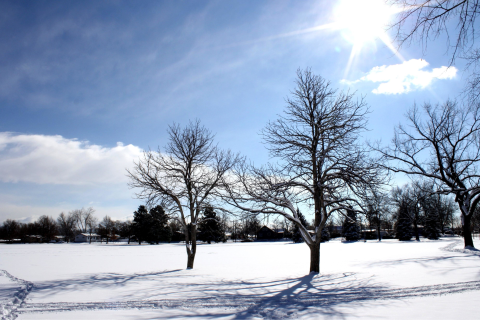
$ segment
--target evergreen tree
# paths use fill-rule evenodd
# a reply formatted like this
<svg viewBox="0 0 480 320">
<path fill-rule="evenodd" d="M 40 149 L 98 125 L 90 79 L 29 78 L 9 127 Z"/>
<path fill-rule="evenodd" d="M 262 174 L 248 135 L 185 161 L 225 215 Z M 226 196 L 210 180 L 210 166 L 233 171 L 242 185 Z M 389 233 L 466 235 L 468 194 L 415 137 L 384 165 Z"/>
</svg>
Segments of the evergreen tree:
<svg viewBox="0 0 480 320">
<path fill-rule="evenodd" d="M 345 239 L 347 241 L 355 241 L 359 240 L 360 237 L 359 232 L 359 227 L 357 223 L 356 215 L 356 211 L 349 209 L 351 210 L 347 210 L 347 216 L 346 216 L 342 226 L 342 235 Z"/>
<path fill-rule="evenodd" d="M 321 242 L 325 242 L 330 240 L 330 234 L 326 225 L 322 230 L 321 235 Z"/>
<path fill-rule="evenodd" d="M 134 234 L 138 241 L 139 245 L 140 245 L 142 241 L 148 241 L 149 233 L 152 222 L 151 215 L 149 215 L 147 209 L 144 205 L 140 205 L 138 210 L 134 212 L 134 218 L 132 227 Z"/>
<path fill-rule="evenodd" d="M 162 206 L 158 205 L 150 209 L 149 214 L 150 214 L 152 223 L 148 235 L 148 241 L 152 243 L 154 242 L 158 244 L 160 241 L 165 242 L 170 242 L 172 237 L 172 231 L 168 223 L 168 217 L 164 210 Z"/>
<path fill-rule="evenodd" d="M 198 236 L 200 240 L 205 241 L 211 244 L 211 241 L 219 242 L 223 242 L 226 240 L 224 231 L 222 228 L 220 218 L 216 214 L 212 206 L 207 206 L 203 212 L 203 216 L 199 223 L 199 229 L 202 233 Z"/>
<path fill-rule="evenodd" d="M 397 215 L 397 220 L 395 226 L 396 238 L 402 241 L 406 241 L 411 239 L 412 235 L 412 225 L 411 218 L 409 212 L 409 207 L 407 203 L 401 202 L 399 207 Z"/>
<path fill-rule="evenodd" d="M 261 227 L 260 222 L 256 216 L 254 216 L 247 219 L 246 218 L 245 224 L 244 233 L 247 239 L 250 236 L 257 236 L 257 232 L 259 231 Z"/>
<path fill-rule="evenodd" d="M 439 219 L 437 211 L 434 206 L 429 206 L 428 210 L 425 214 L 424 235 L 426 237 L 431 240 L 438 240 L 440 235 L 438 225 Z"/>
<path fill-rule="evenodd" d="M 300 231 L 300 229 L 295 223 L 292 233 L 292 239 L 294 243 L 299 243 L 304 241 Z M 308 223 L 303 215 L 299 210 L 297 207 L 297 213 L 298 217 L 301 222 L 303 226 L 308 227 Z"/>
</svg>

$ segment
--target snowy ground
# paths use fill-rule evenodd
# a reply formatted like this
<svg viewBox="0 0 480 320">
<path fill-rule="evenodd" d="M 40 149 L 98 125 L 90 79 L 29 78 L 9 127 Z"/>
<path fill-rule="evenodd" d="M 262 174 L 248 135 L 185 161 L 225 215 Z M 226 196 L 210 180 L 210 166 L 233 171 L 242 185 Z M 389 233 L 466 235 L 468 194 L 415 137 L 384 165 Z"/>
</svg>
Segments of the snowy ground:
<svg viewBox="0 0 480 320">
<path fill-rule="evenodd" d="M 106 244 L 56 244 L 0 245 L 0 312 L 4 319 L 64 319 L 159 319 L 183 318 L 194 319 L 273 319 L 277 318 L 328 319 L 395 319 L 416 318 L 429 319 L 478 318 L 480 299 L 480 251 L 464 251 L 460 239 L 446 238 L 439 241 L 399 242 L 394 240 L 347 243 L 332 241 L 321 245 L 321 275 L 308 275 L 309 253 L 307 245 L 282 242 L 213 244 L 199 246 L 194 270 L 186 270 L 186 255 L 184 246 L 180 244 L 144 245 Z"/>
</svg>

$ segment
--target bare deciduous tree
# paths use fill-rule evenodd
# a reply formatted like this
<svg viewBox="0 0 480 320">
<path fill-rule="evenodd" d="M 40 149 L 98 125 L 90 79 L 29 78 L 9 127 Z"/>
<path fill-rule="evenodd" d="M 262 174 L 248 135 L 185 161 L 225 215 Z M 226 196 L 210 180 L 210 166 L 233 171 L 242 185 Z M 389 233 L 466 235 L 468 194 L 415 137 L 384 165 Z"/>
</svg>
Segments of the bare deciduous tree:
<svg viewBox="0 0 480 320">
<path fill-rule="evenodd" d="M 196 234 L 198 218 L 207 202 L 212 205 L 215 201 L 224 176 L 238 160 L 239 156 L 229 151 L 220 150 L 214 143 L 214 135 L 197 120 L 182 128 L 176 124 L 169 126 L 168 132 L 169 136 L 169 142 L 165 148 L 165 153 L 148 151 L 144 152 L 143 156 L 135 165 L 132 171 L 127 170 L 130 180 L 129 187 L 141 189 L 136 195 L 140 199 L 145 199 L 149 205 L 162 202 L 167 211 L 181 223 L 185 234 L 187 257 L 187 269 L 193 268 L 196 251 Z M 190 222 L 191 240 L 187 228 Z"/>
<path fill-rule="evenodd" d="M 99 224 L 98 228 L 98 232 L 101 237 L 105 237 L 106 239 L 106 244 L 110 243 L 109 242 L 109 239 L 115 236 L 114 231 L 115 233 L 115 223 L 110 216 L 106 215 Z"/>
<path fill-rule="evenodd" d="M 94 215 L 95 211 L 92 207 L 86 208 L 76 209 L 70 212 L 74 217 L 76 222 L 77 228 L 80 232 L 85 233 L 89 233 L 90 235 L 89 239 L 89 243 L 91 243 L 92 234 L 94 233 L 97 226 L 98 220 Z"/>
<path fill-rule="evenodd" d="M 480 85 L 480 50 L 474 46 L 474 41 L 478 36 L 478 32 L 475 26 L 476 19 L 480 13 L 480 0 L 387 0 L 389 3 L 397 5 L 401 8 L 398 18 L 392 27 L 396 30 L 395 40 L 402 44 L 416 40 L 422 43 L 422 47 L 426 50 L 428 42 L 436 39 L 442 34 L 446 36 L 446 45 L 447 51 L 452 49 L 451 60 L 452 65 L 458 56 L 467 60 L 467 65 L 466 70 L 470 75 L 465 92 L 472 102 L 476 102 L 480 97 L 479 91 Z"/>
<path fill-rule="evenodd" d="M 388 212 L 389 196 L 382 190 L 378 190 L 378 188 L 370 188 L 367 192 L 363 198 L 364 206 L 368 209 L 365 213 L 366 219 L 368 220 L 370 229 L 374 224 L 377 231 L 377 237 L 378 241 L 381 241 L 381 226 L 384 219 Z"/>
<path fill-rule="evenodd" d="M 447 47 L 452 47 L 454 51 L 452 55 L 452 62 L 458 53 L 463 53 L 468 52 L 476 36 L 475 23 L 477 17 L 480 13 L 479 8 L 480 3 L 479 0 L 390 0 L 386 2 L 400 6 L 401 9 L 397 20 L 393 26 L 396 30 L 396 39 L 401 44 L 415 40 L 420 41 L 426 49 L 428 41 L 435 39 L 442 34 L 446 34 L 447 38 Z M 451 19 L 456 19 L 456 26 L 450 25 Z"/>
<path fill-rule="evenodd" d="M 77 228 L 80 232 L 85 233 L 89 232 L 89 230 L 95 219 L 94 215 L 95 211 L 92 207 L 88 207 L 90 208 L 84 208 L 72 210 L 72 211 L 68 213 L 71 214 L 75 219 Z"/>
<path fill-rule="evenodd" d="M 311 252 L 310 272 L 320 272 L 320 246 L 322 229 L 331 215 L 336 212 L 343 212 L 353 207 L 359 207 L 358 194 L 368 188 L 383 183 L 382 167 L 370 160 L 368 152 L 358 141 L 360 132 L 365 130 L 368 109 L 362 99 L 356 100 L 353 94 L 336 92 L 327 81 L 308 70 L 297 70 L 296 89 L 292 92 L 293 98 L 286 101 L 287 105 L 284 115 L 277 120 L 268 124 L 261 134 L 272 156 L 279 159 L 278 164 L 256 168 L 245 163 L 236 167 L 236 184 L 229 189 L 230 203 L 235 206 L 252 214 L 273 214 L 280 215 L 297 225 Z M 312 237 L 300 220 L 296 208 L 298 203 L 303 203 L 311 208 L 315 217 L 314 222 L 315 233 Z"/>
<path fill-rule="evenodd" d="M 404 173 L 411 176 L 421 177 L 437 185 L 437 192 L 443 194 L 453 194 L 461 212 L 465 247 L 474 247 L 470 227 L 470 221 L 473 213 L 480 199 L 480 110 L 480 106 L 460 108 L 455 102 L 449 101 L 447 103 L 433 107 L 429 103 L 423 106 L 423 113 L 415 106 L 408 112 L 407 117 L 412 131 L 401 125 L 395 128 L 395 134 L 391 146 L 381 148 L 379 144 L 375 147 L 386 159 L 391 161 L 389 167 L 391 171 Z M 423 121 L 422 116 L 427 116 Z"/>
<path fill-rule="evenodd" d="M 64 236 L 65 237 L 65 241 L 68 242 L 72 241 L 75 235 L 74 233 L 76 221 L 75 217 L 71 212 L 66 215 L 62 212 L 57 219 L 57 222 L 60 234 Z"/>
</svg>

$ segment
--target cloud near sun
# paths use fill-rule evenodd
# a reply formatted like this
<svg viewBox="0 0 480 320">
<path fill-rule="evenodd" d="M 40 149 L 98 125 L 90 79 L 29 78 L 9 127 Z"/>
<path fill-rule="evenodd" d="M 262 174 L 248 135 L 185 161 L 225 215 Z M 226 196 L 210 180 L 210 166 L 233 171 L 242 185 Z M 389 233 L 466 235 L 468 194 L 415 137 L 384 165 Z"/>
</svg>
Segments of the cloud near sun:
<svg viewBox="0 0 480 320">
<path fill-rule="evenodd" d="M 411 59 L 400 64 L 392 65 L 386 65 L 375 67 L 369 71 L 367 75 L 355 81 L 351 82 L 343 79 L 342 82 L 351 84 L 361 82 L 367 82 L 380 83 L 378 87 L 372 91 L 375 94 L 402 94 L 417 90 L 425 89 L 435 79 L 454 79 L 458 70 L 453 66 L 449 68 L 445 66 L 438 68 L 434 68 L 430 71 L 424 69 L 430 64 L 426 61 L 421 59 Z"/>
<path fill-rule="evenodd" d="M 142 150 L 136 146 L 119 143 L 115 147 L 109 148 L 91 144 L 85 141 L 79 141 L 75 139 L 67 139 L 61 136 L 14 134 L 7 132 L 0 132 L 0 181 L 7 182 L 27 182 L 39 184 L 85 185 L 96 184 L 107 184 L 126 183 L 125 169 L 133 167 L 133 162 L 141 155 Z"/>
</svg>

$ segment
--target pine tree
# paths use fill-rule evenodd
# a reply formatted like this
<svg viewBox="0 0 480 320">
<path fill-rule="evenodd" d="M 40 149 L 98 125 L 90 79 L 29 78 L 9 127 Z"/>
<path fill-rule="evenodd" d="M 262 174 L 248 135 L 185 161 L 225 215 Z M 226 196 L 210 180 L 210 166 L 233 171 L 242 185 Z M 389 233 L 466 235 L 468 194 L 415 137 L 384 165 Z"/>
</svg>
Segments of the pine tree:
<svg viewBox="0 0 480 320">
<path fill-rule="evenodd" d="M 149 236 L 149 232 L 152 221 L 151 217 L 148 213 L 146 206 L 140 205 L 138 210 L 134 212 L 133 230 L 140 246 L 142 241 L 148 241 Z"/>
<path fill-rule="evenodd" d="M 300 229 L 295 223 L 292 234 L 292 239 L 294 243 L 299 243 L 304 241 L 300 231 Z M 301 222 L 303 226 L 308 227 L 308 223 L 303 215 L 299 210 L 297 207 L 297 213 L 298 217 Z"/>
<path fill-rule="evenodd" d="M 412 235 L 412 224 L 408 206 L 406 203 L 401 203 L 398 210 L 397 216 L 397 220 L 395 226 L 396 238 L 400 240 L 401 241 L 407 241 L 411 239 Z"/>
<path fill-rule="evenodd" d="M 226 239 L 224 230 L 222 228 L 220 218 L 216 214 L 212 206 L 207 206 L 203 212 L 203 216 L 199 223 L 199 230 L 202 232 L 199 236 L 199 240 L 205 241 L 209 244 L 211 244 L 211 241 L 220 242 L 224 242 Z"/>
<path fill-rule="evenodd" d="M 321 235 L 321 242 L 325 242 L 330 240 L 330 234 L 326 225 L 322 230 Z"/>
<path fill-rule="evenodd" d="M 440 235 L 439 232 L 438 223 L 439 219 L 437 211 L 434 207 L 430 206 L 429 205 L 428 211 L 424 213 L 426 214 L 425 215 L 424 236 L 431 240 L 438 240 Z"/>
<path fill-rule="evenodd" d="M 359 227 L 357 223 L 356 215 L 356 211 L 349 209 L 351 210 L 347 210 L 347 216 L 346 216 L 342 226 L 342 235 L 345 239 L 347 241 L 355 241 L 359 240 L 360 236 L 359 235 Z"/>
<path fill-rule="evenodd" d="M 168 217 L 165 212 L 162 206 L 158 205 L 150 209 L 149 213 L 151 217 L 152 224 L 150 227 L 148 238 L 148 241 L 153 243 L 154 242 L 158 244 L 161 241 L 166 242 L 170 242 L 172 237 L 172 231 L 168 223 Z"/>
</svg>

